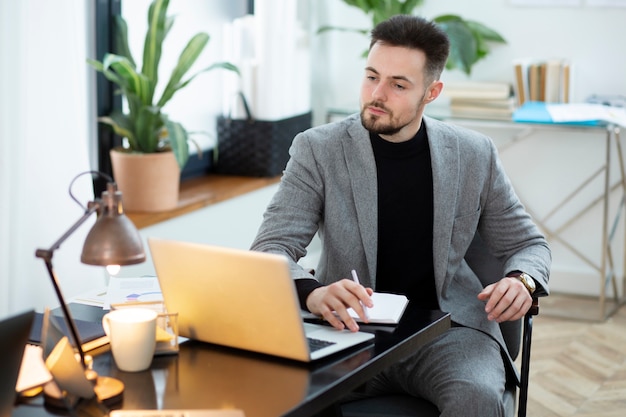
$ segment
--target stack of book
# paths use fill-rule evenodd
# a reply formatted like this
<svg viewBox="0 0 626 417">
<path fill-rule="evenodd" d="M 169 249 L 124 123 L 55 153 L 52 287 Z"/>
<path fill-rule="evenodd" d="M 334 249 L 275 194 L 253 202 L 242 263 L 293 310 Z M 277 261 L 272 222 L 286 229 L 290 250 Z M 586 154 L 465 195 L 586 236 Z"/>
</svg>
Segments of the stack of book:
<svg viewBox="0 0 626 417">
<path fill-rule="evenodd" d="M 507 83 L 491 82 L 471 82 L 451 82 L 444 85 L 443 95 L 449 99 L 450 112 L 453 117 L 510 120 L 515 109 L 515 100 L 512 91 L 511 85 Z"/>
<path fill-rule="evenodd" d="M 514 61 L 515 85 L 515 91 L 517 99 L 517 104 L 522 105 L 526 102 L 567 103 L 570 101 L 571 91 L 571 67 L 569 61 L 564 59 L 550 59 L 546 60 L 538 59 L 527 59 Z"/>
</svg>

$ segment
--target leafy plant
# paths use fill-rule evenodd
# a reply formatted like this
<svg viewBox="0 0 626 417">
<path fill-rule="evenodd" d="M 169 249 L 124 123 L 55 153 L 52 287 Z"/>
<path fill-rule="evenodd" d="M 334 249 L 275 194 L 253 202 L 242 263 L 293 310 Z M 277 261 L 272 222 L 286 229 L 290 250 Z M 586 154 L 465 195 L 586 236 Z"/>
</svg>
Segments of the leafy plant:
<svg viewBox="0 0 626 417">
<path fill-rule="evenodd" d="M 450 53 L 446 65 L 447 69 L 459 69 L 470 76 L 472 66 L 478 61 L 488 55 L 490 51 L 490 43 L 506 43 L 505 39 L 495 31 L 478 22 L 464 19 L 459 16 L 451 14 L 445 14 L 432 19 L 446 32 L 450 40 Z M 422 5 L 424 0 L 342 0 L 348 5 L 358 8 L 371 17 L 373 27 L 392 16 L 399 14 L 412 14 L 416 8 Z M 320 33 L 331 30 L 337 30 L 355 32 L 367 35 L 370 30 L 328 26 L 323 26 L 317 31 Z"/>
<path fill-rule="evenodd" d="M 209 34 L 201 32 L 191 38 L 180 55 L 176 66 L 173 70 L 160 97 L 157 99 L 155 93 L 159 78 L 159 66 L 163 43 L 174 22 L 174 17 L 167 17 L 168 0 L 154 0 L 150 5 L 148 12 L 148 27 L 144 42 L 142 69 L 138 70 L 129 48 L 127 22 L 120 16 L 116 17 L 115 45 L 117 54 L 107 52 L 101 62 L 93 59 L 86 60 L 89 64 L 118 86 L 128 105 L 128 114 L 116 110 L 108 116 L 100 117 L 99 121 L 111 126 L 118 135 L 127 138 L 130 152 L 145 153 L 152 153 L 172 150 L 181 169 L 186 163 L 189 157 L 189 134 L 180 123 L 170 120 L 162 110 L 176 92 L 185 87 L 200 73 L 219 68 L 238 72 L 237 67 L 227 62 L 215 63 L 208 67 L 183 80 L 186 74 L 202 52 L 209 40 Z"/>
</svg>

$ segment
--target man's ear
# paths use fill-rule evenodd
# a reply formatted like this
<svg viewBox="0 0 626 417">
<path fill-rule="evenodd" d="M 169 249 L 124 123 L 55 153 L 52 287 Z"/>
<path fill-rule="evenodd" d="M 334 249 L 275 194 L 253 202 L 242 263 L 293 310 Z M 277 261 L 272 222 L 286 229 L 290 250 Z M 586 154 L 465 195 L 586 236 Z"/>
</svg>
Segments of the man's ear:
<svg viewBox="0 0 626 417">
<path fill-rule="evenodd" d="M 429 103 L 435 100 L 441 93 L 443 89 L 443 82 L 439 80 L 434 80 L 428 88 L 428 90 L 425 99 L 425 103 Z"/>
</svg>

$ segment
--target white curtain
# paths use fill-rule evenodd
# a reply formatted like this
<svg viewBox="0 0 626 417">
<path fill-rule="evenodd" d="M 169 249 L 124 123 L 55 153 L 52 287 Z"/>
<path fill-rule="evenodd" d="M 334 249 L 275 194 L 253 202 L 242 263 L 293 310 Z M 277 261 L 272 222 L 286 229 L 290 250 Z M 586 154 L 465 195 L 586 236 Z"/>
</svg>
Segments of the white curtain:
<svg viewBox="0 0 626 417">
<path fill-rule="evenodd" d="M 95 117 L 92 110 L 91 76 L 85 61 L 89 50 L 87 30 L 91 30 L 89 0 L 21 0 L 17 1 L 0 1 L 0 170 L 0 317 L 31 308 L 41 311 L 46 306 L 54 307 L 58 304 L 43 261 L 35 257 L 36 248 L 48 248 L 83 214 L 83 210 L 69 197 L 68 188 L 74 176 L 90 169 L 89 147 L 94 137 Z M 104 284 L 105 275 L 101 269 L 80 264 L 80 253 L 85 235 L 95 220 L 94 216 L 63 244 L 55 254 L 53 261 L 64 295 L 69 298 Z M 86 175 L 76 182 L 72 192 L 84 204 L 93 199 L 90 176 Z"/>
</svg>

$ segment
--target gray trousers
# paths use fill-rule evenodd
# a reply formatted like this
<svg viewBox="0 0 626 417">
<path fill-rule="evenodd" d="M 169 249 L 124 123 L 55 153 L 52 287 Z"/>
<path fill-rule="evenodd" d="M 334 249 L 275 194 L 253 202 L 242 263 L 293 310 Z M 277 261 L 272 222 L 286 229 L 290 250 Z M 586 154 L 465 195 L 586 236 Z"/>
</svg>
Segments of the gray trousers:
<svg viewBox="0 0 626 417">
<path fill-rule="evenodd" d="M 461 327 L 453 327 L 420 349 L 416 354 L 392 366 L 367 383 L 364 396 L 371 396 L 394 393 L 404 393 L 426 399 L 438 407 L 442 417 L 505 417 L 503 397 L 506 380 L 506 371 L 499 344 L 489 336 L 477 330 Z"/>
</svg>

